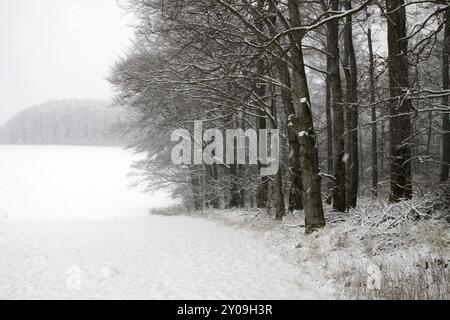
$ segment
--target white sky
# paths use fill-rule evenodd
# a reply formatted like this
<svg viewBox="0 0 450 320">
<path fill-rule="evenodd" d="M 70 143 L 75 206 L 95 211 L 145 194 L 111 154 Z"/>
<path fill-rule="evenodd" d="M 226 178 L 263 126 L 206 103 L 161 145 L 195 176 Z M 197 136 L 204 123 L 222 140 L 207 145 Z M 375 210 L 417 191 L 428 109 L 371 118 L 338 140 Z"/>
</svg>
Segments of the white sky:
<svg viewBox="0 0 450 320">
<path fill-rule="evenodd" d="M 86 98 L 107 99 L 112 95 L 110 86 L 106 80 L 110 68 L 119 55 L 123 54 L 131 42 L 133 32 L 131 26 L 133 22 L 132 16 L 125 14 L 115 0 L 0 0 L 0 125 L 22 109 L 54 99 Z"/>
</svg>

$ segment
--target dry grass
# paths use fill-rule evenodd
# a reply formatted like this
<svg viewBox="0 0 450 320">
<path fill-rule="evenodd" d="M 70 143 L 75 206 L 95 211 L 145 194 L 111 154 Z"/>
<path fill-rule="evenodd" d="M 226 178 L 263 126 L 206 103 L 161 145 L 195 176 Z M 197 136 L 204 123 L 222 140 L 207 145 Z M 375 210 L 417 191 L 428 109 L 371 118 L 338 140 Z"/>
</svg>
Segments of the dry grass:
<svg viewBox="0 0 450 320">
<path fill-rule="evenodd" d="M 384 203 L 371 200 L 361 203 L 359 207 L 340 219 L 334 226 L 336 234 L 335 250 L 344 257 L 345 262 L 341 265 L 335 265 L 331 272 L 335 281 L 343 287 L 343 296 L 358 299 L 429 300 L 450 300 L 450 237 L 449 226 L 446 220 L 449 213 L 448 208 L 438 195 L 431 194 L 425 197 L 393 204 Z M 347 255 L 350 248 L 355 253 L 350 260 Z"/>
<path fill-rule="evenodd" d="M 372 264 L 365 268 L 361 266 L 352 269 L 339 275 L 345 284 L 343 292 L 344 296 L 351 297 L 357 299 L 406 300 L 450 300 L 450 271 L 448 265 L 443 258 L 435 259 L 421 261 L 421 264 L 409 265 L 404 265 L 414 260 L 395 261 Z"/>
</svg>

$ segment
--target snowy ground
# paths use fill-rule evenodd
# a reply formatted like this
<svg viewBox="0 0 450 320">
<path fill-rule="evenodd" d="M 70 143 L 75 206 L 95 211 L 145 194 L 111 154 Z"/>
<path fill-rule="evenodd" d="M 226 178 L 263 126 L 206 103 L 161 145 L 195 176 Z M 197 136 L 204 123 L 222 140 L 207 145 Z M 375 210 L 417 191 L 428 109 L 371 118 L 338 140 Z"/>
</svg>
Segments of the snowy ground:
<svg viewBox="0 0 450 320">
<path fill-rule="evenodd" d="M 0 146 L 0 299 L 279 299 L 332 298 L 330 291 L 323 289 L 309 277 L 250 232 L 234 229 L 208 220 L 186 217 L 148 216 L 148 208 L 170 205 L 171 201 L 162 193 L 150 196 L 128 189 L 126 175 L 131 158 L 130 153 L 114 148 L 41 146 Z"/>
<path fill-rule="evenodd" d="M 429 212 L 430 204 L 435 208 L 441 198 L 435 194 L 430 196 L 417 197 L 413 200 L 392 204 L 385 203 L 380 199 L 361 198 L 359 206 L 344 215 L 326 209 L 327 227 L 311 235 L 304 235 L 304 217 L 302 212 L 286 216 L 282 222 L 275 221 L 272 216 L 268 216 L 266 210 L 247 210 L 243 209 L 227 210 L 207 210 L 201 215 L 197 212 L 186 212 L 176 206 L 163 209 L 154 209 L 154 214 L 167 215 L 185 215 L 196 216 L 230 226 L 237 229 L 251 231 L 287 260 L 296 265 L 301 272 L 303 280 L 308 277 L 317 281 L 310 286 L 318 288 L 323 292 L 327 291 L 336 299 L 373 299 L 406 300 L 429 299 L 450 300 L 450 231 L 447 220 L 443 219 L 447 210 L 444 206 Z"/>
</svg>

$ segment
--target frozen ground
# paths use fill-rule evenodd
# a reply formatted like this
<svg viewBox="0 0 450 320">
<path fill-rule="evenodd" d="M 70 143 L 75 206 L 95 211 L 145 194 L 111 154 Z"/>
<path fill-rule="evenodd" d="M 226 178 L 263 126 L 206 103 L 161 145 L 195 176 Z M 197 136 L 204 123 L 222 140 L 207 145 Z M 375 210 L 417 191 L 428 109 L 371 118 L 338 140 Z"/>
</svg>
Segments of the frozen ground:
<svg viewBox="0 0 450 320">
<path fill-rule="evenodd" d="M 149 196 L 127 188 L 126 174 L 131 157 L 129 153 L 116 148 L 36 146 L 0 146 L 0 299 L 213 299 L 274 299 L 331 298 L 330 291 L 323 289 L 308 276 L 267 246 L 261 239 L 246 231 L 233 229 L 207 220 L 180 216 L 168 217 L 147 215 L 149 208 L 168 205 L 172 202 L 162 193 Z"/>
<path fill-rule="evenodd" d="M 303 227 L 304 217 L 301 212 L 286 216 L 282 222 L 277 222 L 263 210 L 212 210 L 206 210 L 201 217 L 242 230 L 252 231 L 287 260 L 296 265 L 301 272 L 302 278 L 309 277 L 317 282 L 310 287 L 320 287 L 322 292 L 327 288 L 335 299 L 378 299 L 401 300 L 435 299 L 450 300 L 450 230 L 444 217 L 447 209 L 438 203 L 444 204 L 438 193 L 422 197 L 417 197 L 413 200 L 390 204 L 378 199 L 361 198 L 359 206 L 345 214 L 336 213 L 327 208 L 327 227 L 311 235 L 305 235 Z M 175 206 L 170 208 L 154 209 L 154 213 L 162 215 L 184 215 L 199 216 L 199 212 L 186 212 Z M 430 212 L 430 205 L 436 208 L 441 207 Z"/>
</svg>

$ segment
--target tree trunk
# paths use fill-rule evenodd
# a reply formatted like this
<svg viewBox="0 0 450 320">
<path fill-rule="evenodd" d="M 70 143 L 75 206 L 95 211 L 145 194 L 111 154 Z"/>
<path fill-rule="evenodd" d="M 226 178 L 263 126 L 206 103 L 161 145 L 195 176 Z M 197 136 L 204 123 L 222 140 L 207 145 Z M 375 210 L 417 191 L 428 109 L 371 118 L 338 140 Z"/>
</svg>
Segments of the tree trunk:
<svg viewBox="0 0 450 320">
<path fill-rule="evenodd" d="M 305 229 L 306 233 L 310 233 L 319 228 L 325 226 L 325 222 L 321 194 L 321 179 L 319 173 L 317 144 L 312 115 L 308 86 L 303 58 L 302 45 L 302 36 L 300 32 L 296 32 L 290 39 L 292 43 L 291 55 L 293 67 L 293 86 L 295 114 L 290 120 L 297 131 L 297 137 L 299 144 L 299 152 L 302 176 L 303 196 L 303 201 L 305 216 Z M 300 15 L 297 0 L 288 0 L 288 7 L 291 27 L 301 27 Z"/>
<path fill-rule="evenodd" d="M 281 84 L 280 93 L 286 119 L 285 120 L 288 132 L 289 152 L 289 173 L 290 181 L 288 199 L 289 206 L 288 207 L 289 212 L 293 212 L 295 210 L 303 210 L 301 173 L 299 157 L 299 144 L 296 136 L 297 134 L 293 126 L 289 126 L 289 115 L 295 115 L 295 110 L 292 97 L 292 84 L 288 66 L 286 62 L 281 59 L 277 61 L 276 68 L 278 72 L 278 77 Z M 275 26 L 277 22 L 275 2 L 271 2 L 269 5 L 269 11 L 272 16 L 268 21 L 267 26 L 271 35 L 273 38 L 277 34 Z M 279 55 L 283 56 L 284 52 L 278 48 L 276 48 Z M 274 109 L 274 114 L 276 114 Z"/>
<path fill-rule="evenodd" d="M 302 184 L 299 154 L 299 145 L 296 132 L 293 126 L 289 126 L 289 115 L 295 115 L 295 108 L 292 99 L 291 82 L 288 67 L 284 61 L 280 61 L 278 66 L 280 82 L 284 85 L 281 89 L 281 96 L 285 111 L 286 119 L 286 123 L 288 127 L 289 153 L 290 180 L 289 195 L 289 206 L 288 210 L 292 212 L 295 210 L 303 210 L 302 191 Z"/>
<path fill-rule="evenodd" d="M 339 32 L 339 23 L 338 19 L 334 19 L 327 23 L 330 47 L 328 49 L 331 55 L 330 60 L 331 101 L 331 108 L 333 116 L 333 161 L 335 182 L 333 190 L 333 209 L 342 212 L 346 211 L 345 170 L 345 156 L 344 131 L 344 118 L 342 92 L 340 75 Z M 339 11 L 339 0 L 331 0 L 331 11 Z"/>
<path fill-rule="evenodd" d="M 404 0 L 386 0 L 388 31 L 389 73 L 390 94 L 392 101 L 390 107 L 390 122 L 389 126 L 390 136 L 390 165 L 391 173 L 390 202 L 396 202 L 403 198 L 412 199 L 411 170 L 411 149 L 409 140 L 411 136 L 411 125 L 410 120 L 411 102 L 404 92 L 409 88 L 408 62 L 407 58 L 408 42 L 406 36 L 406 11 L 404 5 Z"/>
<path fill-rule="evenodd" d="M 426 149 L 426 153 L 429 154 L 430 154 L 431 145 L 433 129 L 432 130 L 433 118 L 433 113 L 432 111 L 428 111 L 428 125 L 427 136 Z"/>
<path fill-rule="evenodd" d="M 331 109 L 331 59 L 329 55 L 327 55 L 327 72 L 325 84 L 326 96 L 325 108 L 326 114 L 327 141 L 327 170 L 329 175 L 334 176 L 333 161 L 333 131 Z M 328 195 L 326 200 L 327 204 L 332 204 L 332 197 L 333 193 L 334 181 L 330 179 L 327 182 Z M 331 46 L 330 37 L 327 35 L 327 51 Z"/>
<path fill-rule="evenodd" d="M 207 202 L 207 206 L 216 209 L 220 207 L 220 202 L 218 188 L 218 177 L 217 164 L 214 164 L 210 165 L 206 165 L 206 183 L 208 186 Z"/>
<path fill-rule="evenodd" d="M 364 147 L 362 142 L 363 132 L 361 128 L 358 128 L 358 132 L 357 130 L 358 135 L 359 147 L 358 146 L 359 158 L 359 168 L 364 168 L 364 153 L 365 155 Z M 365 171 L 363 170 L 359 170 L 359 183 L 364 184 L 365 178 Z"/>
<path fill-rule="evenodd" d="M 234 140 L 234 150 L 235 156 L 234 154 L 235 163 L 230 164 L 230 180 L 231 178 L 230 200 L 228 206 L 230 208 L 236 208 L 245 206 L 245 197 L 242 185 L 239 180 L 240 177 L 241 165 L 237 163 L 237 142 L 238 141 Z M 233 120 L 233 129 L 238 129 L 242 127 L 241 122 L 238 117 Z"/>
<path fill-rule="evenodd" d="M 283 188 L 283 183 L 281 169 L 280 167 L 273 177 L 273 184 L 272 188 L 273 192 L 273 199 L 275 211 L 275 220 L 281 221 L 286 214 L 285 208 L 285 204 Z M 269 129 L 277 129 L 277 124 L 274 119 L 275 119 L 277 114 L 275 97 L 274 92 L 274 88 L 272 87 L 271 109 L 272 113 L 272 117 L 270 117 L 268 121 L 268 125 Z M 277 158 L 276 161 L 280 161 Z"/>
<path fill-rule="evenodd" d="M 372 35 L 372 31 L 370 17 L 368 13 L 369 25 L 367 37 L 368 37 L 369 61 L 369 67 L 370 89 L 370 103 L 372 104 L 371 109 L 371 119 L 372 123 L 371 128 L 371 137 L 372 141 L 371 144 L 372 166 L 372 190 L 374 197 L 378 197 L 378 152 L 377 129 L 377 118 L 376 107 L 374 104 L 376 100 L 375 93 L 375 65 L 373 49 Z"/>
<path fill-rule="evenodd" d="M 389 137 L 388 128 L 386 128 L 386 121 L 382 120 L 380 124 L 380 132 L 381 136 L 380 143 L 381 156 L 380 159 L 380 170 L 379 172 L 382 178 L 383 177 L 385 176 L 387 170 L 385 170 L 386 166 L 386 161 L 385 161 L 388 157 L 385 156 L 389 153 L 388 148 Z M 389 113 L 388 107 L 383 105 L 381 107 L 381 118 L 385 118 Z"/>
<path fill-rule="evenodd" d="M 201 179 L 201 175 L 199 172 L 200 169 L 198 165 L 191 167 L 191 169 L 190 176 L 191 184 L 193 199 L 193 206 L 196 211 L 202 210 L 203 206 L 202 192 Z"/>
<path fill-rule="evenodd" d="M 268 195 L 269 191 L 268 186 L 269 181 L 267 176 L 262 176 L 257 186 L 256 195 L 256 204 L 257 208 L 266 208 L 268 205 Z M 265 111 L 260 111 L 260 116 L 256 120 L 256 124 L 257 130 L 267 129 L 266 116 Z M 265 71 L 265 67 L 263 58 L 262 56 L 258 59 L 256 67 L 257 69 L 257 74 L 262 78 Z M 258 83 L 255 92 L 260 99 L 264 100 L 266 92 L 266 86 L 260 83 Z M 263 22 L 256 16 L 256 24 L 259 29 L 263 30 Z M 260 7 L 261 10 L 263 5 L 259 0 L 258 3 Z M 259 167 L 264 166 L 264 164 L 259 163 L 258 165 Z"/>
<path fill-rule="evenodd" d="M 358 83 L 357 66 L 353 42 L 352 19 L 351 15 L 346 18 L 346 22 L 344 32 L 344 41 L 345 51 L 344 66 L 346 82 L 346 104 L 347 108 L 346 113 L 347 137 L 347 146 L 348 158 L 346 162 L 347 183 L 348 187 L 346 191 L 347 198 L 346 205 L 346 209 L 350 207 L 356 207 L 357 202 L 359 178 L 359 163 L 358 154 L 359 156 L 358 143 L 358 98 L 357 91 Z M 345 0 L 345 10 L 347 11 L 352 9 L 351 2 L 350 0 Z"/>
<path fill-rule="evenodd" d="M 227 207 L 230 208 L 237 208 L 241 206 L 241 193 L 239 185 L 237 179 L 238 181 L 238 165 L 236 164 L 231 164 L 230 166 L 230 170 L 229 170 L 231 182 L 230 195 L 230 200 Z"/>
<path fill-rule="evenodd" d="M 447 181 L 449 176 L 450 162 L 450 118 L 449 114 L 450 110 L 446 110 L 443 115 L 442 122 L 443 120 L 442 127 L 443 134 L 442 143 L 442 164 L 440 177 L 440 181 L 443 182 Z M 445 11 L 445 27 L 444 44 L 443 57 L 442 76 L 443 90 L 450 90 L 449 79 L 449 71 L 450 49 L 450 8 Z M 449 99 L 448 94 L 442 98 L 442 106 L 449 106 Z"/>
</svg>

